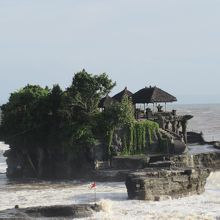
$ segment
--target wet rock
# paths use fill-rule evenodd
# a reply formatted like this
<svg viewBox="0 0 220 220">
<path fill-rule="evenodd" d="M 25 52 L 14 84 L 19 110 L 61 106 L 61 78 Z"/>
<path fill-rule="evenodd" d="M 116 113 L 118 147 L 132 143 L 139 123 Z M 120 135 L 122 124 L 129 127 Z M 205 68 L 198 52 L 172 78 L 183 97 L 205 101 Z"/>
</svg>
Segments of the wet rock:
<svg viewBox="0 0 220 220">
<path fill-rule="evenodd" d="M 194 165 L 196 166 L 209 168 L 214 170 L 219 169 L 220 169 L 220 152 L 208 152 L 210 153 L 205 153 L 194 155 L 193 154 Z"/>
<path fill-rule="evenodd" d="M 180 169 L 172 170 L 151 168 L 153 169 L 146 169 L 129 174 L 126 179 L 126 185 L 129 199 L 145 200 L 149 200 L 158 201 L 162 199 L 170 198 L 177 198 L 189 195 L 196 194 L 200 194 L 204 192 L 204 188 L 206 180 L 210 173 L 210 169 Z"/>
<path fill-rule="evenodd" d="M 117 156 L 112 158 L 111 163 L 111 167 L 115 169 L 141 169 L 145 167 L 149 162 L 150 158 L 146 155 L 133 155 L 131 156 Z"/>
<path fill-rule="evenodd" d="M 203 136 L 203 134 L 201 131 L 200 133 L 191 131 L 189 132 L 187 132 L 187 138 L 188 144 L 205 144 L 206 142 Z"/>
<path fill-rule="evenodd" d="M 220 142 L 218 141 L 217 140 L 214 144 L 214 146 L 216 149 L 220 149 Z"/>
<path fill-rule="evenodd" d="M 59 205 L 55 206 L 43 207 L 36 207 L 20 209 L 21 208 L 10 209 L 2 211 L 0 211 L 0 220 L 4 220 L 8 219 L 15 220 L 19 220 L 40 219 L 65 219 L 82 218 L 91 217 L 94 211 L 100 211 L 100 206 L 96 204 L 95 205 L 87 204 L 78 204 L 80 205 L 75 205 L 63 206 Z"/>
</svg>

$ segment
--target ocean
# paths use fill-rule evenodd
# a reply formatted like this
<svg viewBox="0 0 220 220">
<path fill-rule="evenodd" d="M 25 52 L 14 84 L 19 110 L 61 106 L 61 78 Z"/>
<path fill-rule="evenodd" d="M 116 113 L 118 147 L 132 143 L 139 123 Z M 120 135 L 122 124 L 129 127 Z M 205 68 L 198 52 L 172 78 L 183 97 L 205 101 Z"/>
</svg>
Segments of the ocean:
<svg viewBox="0 0 220 220">
<path fill-rule="evenodd" d="M 88 219 L 112 220 L 131 219 L 133 220 L 150 219 L 220 219 L 220 171 L 211 173 L 206 184 L 204 193 L 200 195 L 194 195 L 179 199 L 170 199 L 163 201 L 155 202 L 131 200 L 127 200 L 127 192 L 124 182 L 104 182 L 106 183 L 97 182 L 97 187 L 96 191 L 97 197 L 97 201 L 103 206 L 103 212 L 95 213 L 93 217 Z M 94 203 L 95 197 L 94 190 L 89 189 L 90 182 L 74 181 L 40 181 L 32 180 L 18 181 L 8 180 L 5 175 L 6 169 L 6 164 L 5 159 L 2 154 L 9 147 L 1 142 L 0 145 L 0 210 L 12 208 L 16 205 L 23 207 L 46 205 L 82 203 Z M 195 116 L 189 123 L 189 129 L 195 131 L 202 131 L 206 140 L 220 140 L 220 104 L 216 105 L 175 105 L 168 107 L 171 109 L 176 109 L 177 113 L 190 114 Z M 212 150 L 208 145 L 199 150 L 206 151 Z M 193 147 L 192 150 L 197 151 Z"/>
</svg>

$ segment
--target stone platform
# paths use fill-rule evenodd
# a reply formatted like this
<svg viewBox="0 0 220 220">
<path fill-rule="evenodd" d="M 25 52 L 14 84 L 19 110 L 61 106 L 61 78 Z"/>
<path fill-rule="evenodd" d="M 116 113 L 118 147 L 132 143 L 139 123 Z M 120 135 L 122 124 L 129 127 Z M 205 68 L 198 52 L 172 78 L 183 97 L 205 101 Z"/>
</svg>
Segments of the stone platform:
<svg viewBox="0 0 220 220">
<path fill-rule="evenodd" d="M 210 169 L 202 169 L 198 168 L 198 169 L 187 168 L 175 169 L 176 170 L 164 169 L 149 168 L 134 172 L 129 174 L 126 179 L 126 185 L 129 199 L 146 200 L 158 201 L 169 198 L 178 198 L 189 195 L 196 194 L 200 194 L 204 192 L 204 188 L 206 180 L 210 173 Z"/>
</svg>

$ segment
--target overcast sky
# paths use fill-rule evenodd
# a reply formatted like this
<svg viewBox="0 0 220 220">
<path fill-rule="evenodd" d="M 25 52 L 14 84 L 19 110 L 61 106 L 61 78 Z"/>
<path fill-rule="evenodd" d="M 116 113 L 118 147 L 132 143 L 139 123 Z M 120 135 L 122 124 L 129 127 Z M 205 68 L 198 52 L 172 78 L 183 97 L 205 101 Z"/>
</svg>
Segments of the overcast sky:
<svg viewBox="0 0 220 220">
<path fill-rule="evenodd" d="M 28 84 L 51 85 L 58 83 L 64 88 L 70 85 L 74 73 L 84 68 L 91 73 L 97 74 L 105 72 L 118 84 L 112 93 L 120 91 L 126 86 L 133 92 L 146 86 L 155 85 L 176 96 L 179 103 L 220 103 L 220 0 L 107 0 L 0 0 L 0 103 L 6 102 L 10 93 Z"/>
</svg>

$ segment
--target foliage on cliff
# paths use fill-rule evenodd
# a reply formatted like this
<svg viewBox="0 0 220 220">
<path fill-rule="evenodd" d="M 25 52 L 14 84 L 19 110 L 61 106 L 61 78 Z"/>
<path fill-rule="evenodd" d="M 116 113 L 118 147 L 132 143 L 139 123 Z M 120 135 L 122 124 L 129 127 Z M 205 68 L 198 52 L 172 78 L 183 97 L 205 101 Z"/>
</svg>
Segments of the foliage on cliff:
<svg viewBox="0 0 220 220">
<path fill-rule="evenodd" d="M 140 121 L 136 121 L 134 117 L 134 107 L 131 99 L 126 95 L 124 95 L 120 103 L 115 103 L 104 110 L 104 120 L 107 124 L 106 130 L 107 132 L 106 136 L 108 152 L 109 156 L 116 154 L 123 154 L 130 155 L 139 154 L 143 154 L 150 150 L 150 147 L 153 142 L 159 131 L 159 126 L 157 123 L 147 120 Z M 115 135 L 119 139 L 119 143 L 114 143 Z"/>
<path fill-rule="evenodd" d="M 2 112 L 3 116 L 2 118 L 1 133 L 2 139 L 14 146 L 16 142 L 16 146 L 23 147 L 27 141 L 32 141 L 30 142 L 36 141 L 40 136 L 43 140 L 44 134 L 44 125 L 48 118 L 47 112 L 48 106 L 47 100 L 50 92 L 48 88 L 42 88 L 39 86 L 32 85 L 28 85 L 23 88 L 11 94 L 8 103 L 2 106 Z M 40 125 L 43 129 L 39 129 Z M 33 132 L 29 131 L 35 131 Z"/>
<path fill-rule="evenodd" d="M 122 143 L 122 154 L 132 155 L 133 154 L 143 154 L 149 151 L 150 150 L 150 146 L 153 142 L 154 137 L 158 132 L 159 126 L 157 123 L 147 120 L 143 120 L 145 121 L 137 121 L 132 124 L 129 124 L 124 130 L 123 128 L 123 133 L 122 138 L 123 136 Z"/>
<path fill-rule="evenodd" d="M 8 102 L 1 107 L 3 115 L 0 130 L 0 139 L 8 143 L 15 153 L 18 163 L 17 165 L 20 166 L 21 157 L 25 158 L 22 166 L 29 169 L 41 176 L 41 166 L 48 173 L 54 172 L 61 167 L 75 167 L 83 165 L 84 162 L 92 162 L 95 158 L 95 150 L 96 143 L 101 141 L 103 149 L 103 159 L 110 158 L 115 152 L 113 140 L 118 130 L 121 130 L 120 136 L 122 144 L 120 151 L 121 154 L 134 154 L 145 153 L 149 148 L 158 129 L 158 125 L 154 122 L 148 121 L 137 122 L 134 118 L 134 107 L 131 99 L 125 94 L 121 102 L 115 102 L 100 112 L 98 106 L 100 99 L 108 94 L 115 85 L 108 77 L 105 73 L 98 75 L 92 75 L 83 70 L 74 75 L 71 85 L 63 91 L 59 85 L 54 85 L 52 89 L 39 87 L 38 85 L 28 85 L 21 89 L 11 94 Z"/>
<path fill-rule="evenodd" d="M 99 116 L 98 105 L 99 100 L 108 93 L 114 87 L 115 83 L 110 80 L 106 74 L 94 75 L 87 73 L 84 69 L 74 75 L 71 85 L 64 91 L 58 85 L 54 85 L 52 89 L 42 87 L 34 85 L 28 85 L 21 89 L 11 94 L 8 102 L 1 107 L 3 115 L 2 120 L 2 124 L 0 130 L 1 139 L 10 145 L 13 149 L 31 153 L 40 147 L 56 155 L 62 153 L 66 156 L 68 160 L 72 160 L 84 158 L 89 154 L 90 148 L 95 142 L 97 136 Z"/>
</svg>

